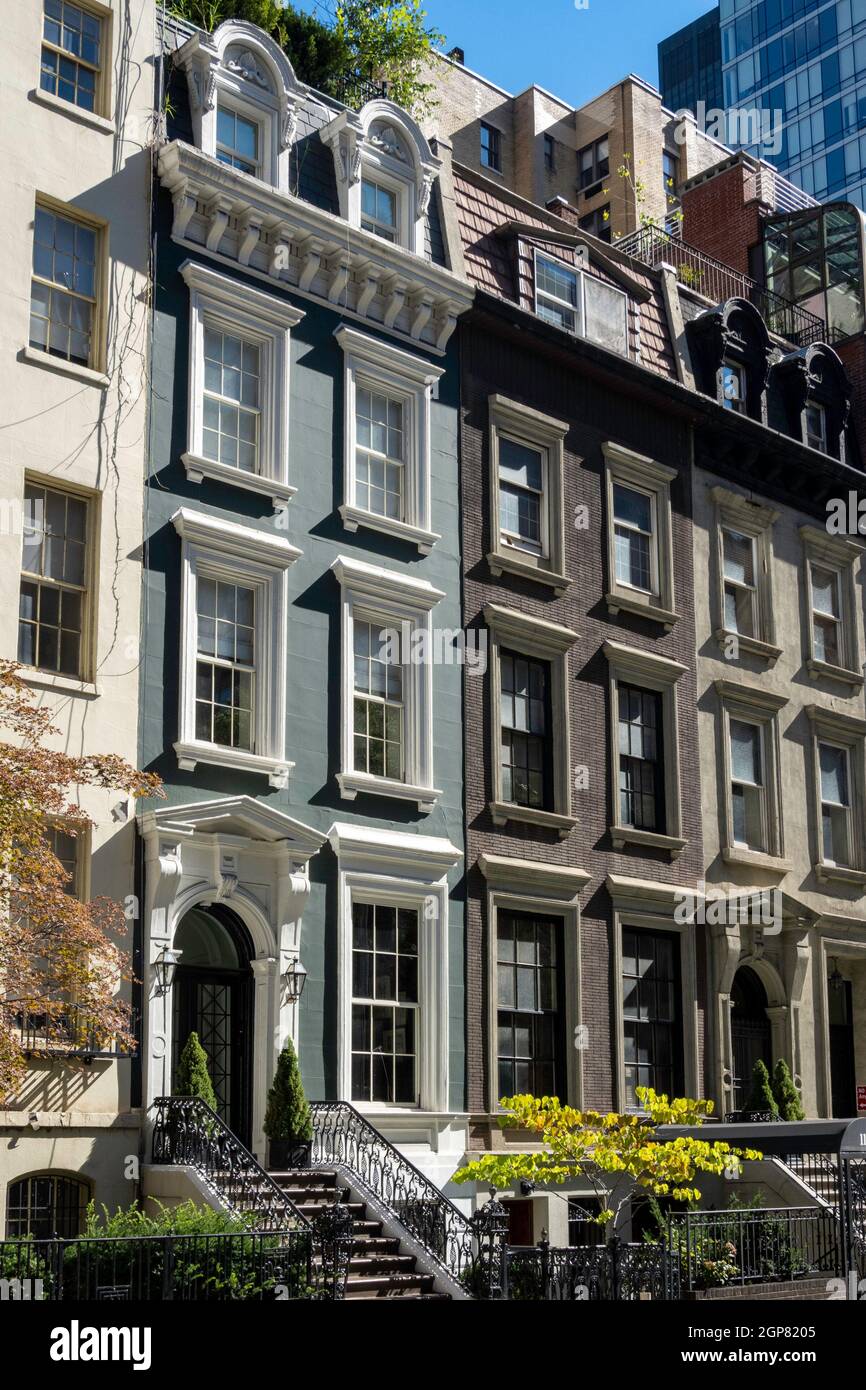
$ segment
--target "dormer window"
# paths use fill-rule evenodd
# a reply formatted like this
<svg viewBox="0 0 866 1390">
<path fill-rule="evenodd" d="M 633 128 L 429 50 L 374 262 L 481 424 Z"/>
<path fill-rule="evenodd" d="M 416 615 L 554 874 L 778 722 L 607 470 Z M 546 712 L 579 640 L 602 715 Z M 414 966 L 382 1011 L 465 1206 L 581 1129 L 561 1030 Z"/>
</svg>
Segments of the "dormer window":
<svg viewBox="0 0 866 1390">
<path fill-rule="evenodd" d="M 806 442 L 809 447 L 827 453 L 827 428 L 825 407 L 816 403 L 808 403 L 805 410 L 805 424 Z"/>
<path fill-rule="evenodd" d="M 419 127 L 403 110 L 387 100 L 370 101 L 359 114 L 346 110 L 319 131 L 321 139 L 330 146 L 334 154 L 341 215 L 354 227 L 419 255 L 426 255 L 426 216 L 433 184 L 441 163 L 433 154 Z"/>
<path fill-rule="evenodd" d="M 745 372 L 743 365 L 730 362 L 723 362 L 721 370 L 722 401 L 724 408 L 742 414 L 747 414 L 747 394 Z"/>
<path fill-rule="evenodd" d="M 398 197 L 395 192 L 371 180 L 366 179 L 362 180 L 361 204 L 361 228 L 394 243 L 397 243 L 399 222 L 398 211 Z"/>
<path fill-rule="evenodd" d="M 237 20 L 227 20 L 211 35 L 196 33 L 176 52 L 175 61 L 186 73 L 189 87 L 194 142 L 201 150 L 232 169 L 259 179 L 285 192 L 289 192 L 289 154 L 300 109 L 308 90 L 298 81 L 286 55 L 272 39 L 256 26 Z"/>
<path fill-rule="evenodd" d="M 260 176 L 261 168 L 260 148 L 261 144 L 259 123 L 242 116 L 221 102 L 217 110 L 216 155 L 220 161 L 253 176 Z"/>
</svg>

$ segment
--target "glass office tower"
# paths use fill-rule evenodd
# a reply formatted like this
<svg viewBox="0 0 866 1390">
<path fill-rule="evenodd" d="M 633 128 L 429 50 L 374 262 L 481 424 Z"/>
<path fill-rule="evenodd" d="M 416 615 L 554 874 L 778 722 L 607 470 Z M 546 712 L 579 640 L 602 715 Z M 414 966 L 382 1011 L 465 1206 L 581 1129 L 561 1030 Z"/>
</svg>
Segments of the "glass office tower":
<svg viewBox="0 0 866 1390">
<path fill-rule="evenodd" d="M 780 149 L 749 142 L 750 135 L 758 135 L 757 122 L 743 124 L 741 139 L 729 121 L 728 141 L 772 163 L 789 179 L 818 200 L 846 199 L 866 208 L 866 0 L 721 0 L 718 12 L 721 38 L 722 106 L 729 112 L 763 111 L 769 126 L 771 114 L 781 125 Z M 709 86 L 697 95 L 711 106 Z M 662 82 L 663 101 L 672 106 L 673 89 L 670 98 Z M 670 46 L 680 35 L 674 35 L 659 47 Z"/>
<path fill-rule="evenodd" d="M 698 100 L 703 100 L 707 110 L 722 107 L 723 99 L 719 6 L 711 10 L 660 43 L 658 47 L 659 85 L 664 105 L 673 111 L 688 110 L 696 112 Z"/>
</svg>

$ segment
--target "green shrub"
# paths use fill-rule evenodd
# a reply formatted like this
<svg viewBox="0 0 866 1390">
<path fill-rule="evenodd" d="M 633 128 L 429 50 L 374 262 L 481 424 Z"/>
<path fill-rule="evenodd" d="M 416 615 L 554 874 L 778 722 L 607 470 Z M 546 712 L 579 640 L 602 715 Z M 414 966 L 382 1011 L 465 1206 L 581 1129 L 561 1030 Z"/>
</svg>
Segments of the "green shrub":
<svg viewBox="0 0 866 1390">
<path fill-rule="evenodd" d="M 780 1057 L 775 1066 L 772 1081 L 772 1091 L 778 1107 L 778 1111 L 782 1120 L 789 1121 L 801 1121 L 805 1119 L 805 1112 L 801 1102 L 800 1094 L 795 1085 L 786 1061 Z"/>
<path fill-rule="evenodd" d="M 201 1098 L 212 1110 L 217 1111 L 217 1101 L 209 1073 L 207 1055 L 195 1031 L 192 1031 L 181 1053 L 176 1074 L 174 1093 L 178 1096 L 187 1096 Z"/>
<path fill-rule="evenodd" d="M 771 1088 L 769 1073 L 763 1060 L 758 1059 L 753 1066 L 751 1089 L 746 1101 L 742 1108 L 745 1113 L 770 1112 L 774 1117 L 778 1117 L 779 1109 Z"/>
<path fill-rule="evenodd" d="M 295 1051 L 291 1039 L 287 1040 L 278 1060 L 275 1077 L 268 1094 L 263 1128 L 267 1138 L 274 1140 L 310 1141 L 313 1137 L 312 1116 L 305 1094 Z"/>
</svg>

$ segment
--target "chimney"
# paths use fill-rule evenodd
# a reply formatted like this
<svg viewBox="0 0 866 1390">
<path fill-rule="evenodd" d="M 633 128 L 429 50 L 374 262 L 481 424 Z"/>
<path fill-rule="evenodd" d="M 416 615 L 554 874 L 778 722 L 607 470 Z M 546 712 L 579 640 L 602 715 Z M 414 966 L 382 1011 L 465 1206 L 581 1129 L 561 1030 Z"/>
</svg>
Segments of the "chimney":
<svg viewBox="0 0 866 1390">
<path fill-rule="evenodd" d="M 577 209 L 570 204 L 561 195 L 557 195 L 546 202 L 545 207 L 551 213 L 574 226 L 578 226 L 580 215 Z"/>
<path fill-rule="evenodd" d="M 451 60 L 460 65 L 465 65 L 465 51 L 460 47 L 455 46 L 445 55 Z"/>
</svg>

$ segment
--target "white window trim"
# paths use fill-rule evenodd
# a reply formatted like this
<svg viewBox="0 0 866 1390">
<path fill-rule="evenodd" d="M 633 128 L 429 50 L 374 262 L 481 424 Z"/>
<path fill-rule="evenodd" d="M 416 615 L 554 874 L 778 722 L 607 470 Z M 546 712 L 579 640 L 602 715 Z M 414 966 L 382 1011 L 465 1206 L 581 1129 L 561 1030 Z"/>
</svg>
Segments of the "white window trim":
<svg viewBox="0 0 866 1390">
<path fill-rule="evenodd" d="M 477 861 L 486 882 L 488 1001 L 487 1037 L 489 1090 L 487 1101 L 489 1113 L 498 1113 L 498 1050 L 497 1039 L 498 989 L 496 948 L 498 913 L 502 911 L 561 918 L 563 922 L 561 971 L 565 1014 L 563 1032 L 567 1093 L 559 1098 L 581 1108 L 584 1094 L 583 1050 L 572 1045 L 583 1016 L 581 957 L 581 913 L 579 894 L 592 876 L 580 869 L 492 854 L 482 853 Z"/>
<path fill-rule="evenodd" d="M 28 94 L 30 99 L 50 107 L 104 133 L 114 132 L 114 122 L 111 118 L 112 102 L 112 79 L 114 68 L 114 48 L 113 13 L 110 7 L 95 0 L 73 0 L 77 7 L 98 21 L 100 26 L 100 60 L 95 87 L 95 110 L 91 112 L 41 87 L 41 74 L 34 89 Z M 40 64 L 43 44 L 42 0 L 40 0 L 40 23 L 39 42 Z M 75 61 L 74 55 L 69 55 Z"/>
<path fill-rule="evenodd" d="M 421 358 L 341 323 L 334 334 L 344 353 L 344 501 L 339 510 L 346 529 L 354 533 L 361 527 L 401 538 L 417 546 L 420 553 L 428 554 L 441 536 L 431 529 L 431 419 L 433 391 L 444 370 Z M 359 386 L 382 391 L 403 403 L 406 457 L 403 467 L 405 521 L 382 516 L 357 506 L 356 469 L 356 395 Z"/>
<path fill-rule="evenodd" d="M 736 682 L 720 679 L 714 682 L 720 705 L 719 733 L 721 746 L 718 765 L 724 778 L 723 817 L 720 827 L 723 862 L 761 868 L 783 874 L 790 870 L 791 864 L 785 858 L 781 761 L 781 742 L 778 713 L 788 702 L 788 698 Z M 753 850 L 735 843 L 733 833 L 733 813 L 731 793 L 732 773 L 730 746 L 730 723 L 732 719 L 759 726 L 761 733 L 768 845 L 766 851 Z"/>
<path fill-rule="evenodd" d="M 194 143 L 203 152 L 216 160 L 217 113 L 220 103 L 257 122 L 261 132 L 261 176 L 238 173 L 256 183 L 266 183 L 286 193 L 290 192 L 290 151 L 295 135 L 299 113 L 309 90 L 298 80 L 286 55 L 262 30 L 244 21 L 227 20 L 211 35 L 198 32 L 177 49 L 173 60 L 187 74 Z M 250 54 L 259 73 L 242 71 L 238 63 L 225 57 L 230 47 Z"/>
<path fill-rule="evenodd" d="M 572 580 L 564 571 L 565 553 L 563 501 L 564 491 L 564 441 L 569 429 L 568 424 L 499 394 L 489 396 L 489 443 L 490 549 L 486 557 L 491 573 L 499 578 L 504 572 L 527 577 L 552 588 L 557 597 L 565 592 Z M 543 467 L 542 528 L 542 550 L 538 555 L 505 542 L 502 538 L 499 515 L 499 440 L 504 435 L 541 452 Z"/>
<path fill-rule="evenodd" d="M 602 648 L 608 662 L 610 723 L 609 734 L 610 791 L 613 816 L 609 831 L 614 849 L 621 850 L 628 844 L 667 851 L 673 861 L 689 843 L 681 835 L 682 823 L 679 760 L 678 715 L 676 684 L 689 668 L 681 663 L 613 641 L 605 641 Z M 620 682 L 661 694 L 665 814 L 666 826 L 663 833 L 620 824 L 619 761 L 620 757 L 618 733 L 619 707 L 618 693 Z"/>
<path fill-rule="evenodd" d="M 613 963 L 616 1060 L 614 1082 L 614 1108 L 622 1113 L 626 1107 L 624 1020 L 622 981 L 622 929 L 646 930 L 669 933 L 679 938 L 680 953 L 682 1046 L 684 1094 L 693 1096 L 701 1090 L 698 1051 L 698 1001 L 696 947 L 696 935 L 693 922 L 679 922 L 676 915 L 683 889 L 654 882 L 610 874 L 605 881 L 613 906 Z"/>
<path fill-rule="evenodd" d="M 607 516 L 607 551 L 608 583 L 605 601 L 611 613 L 616 615 L 622 610 L 659 622 L 667 630 L 671 630 L 680 617 L 674 608 L 673 542 L 670 485 L 678 475 L 676 470 L 609 441 L 601 444 L 605 460 L 605 489 Z M 647 594 L 617 581 L 613 488 L 615 483 L 650 494 L 654 500 L 654 565 L 653 574 L 654 592 Z"/>
<path fill-rule="evenodd" d="M 446 595 L 428 582 L 341 555 L 330 565 L 341 587 L 341 761 L 337 779 L 343 799 L 354 800 L 358 794 L 372 794 L 416 802 L 420 812 L 431 812 L 442 792 L 433 782 L 433 665 L 430 659 L 432 631 L 431 609 Z M 405 622 L 411 627 L 411 641 L 417 632 L 428 659 L 409 662 L 403 666 L 404 749 L 404 781 L 378 776 L 354 769 L 353 705 L 354 701 L 354 622 L 356 617 L 400 630 Z"/>
<path fill-rule="evenodd" d="M 179 270 L 190 291 L 188 407 L 188 447 L 181 457 L 189 480 L 198 483 L 204 477 L 271 497 L 274 510 L 283 509 L 298 489 L 289 483 L 289 424 L 291 331 L 306 315 L 287 301 L 253 288 L 198 262 L 186 260 Z M 260 386 L 259 471 L 255 474 L 203 457 L 204 329 L 212 325 L 258 345 L 260 353 Z"/>
<path fill-rule="evenodd" d="M 364 177 L 390 188 L 398 196 L 397 245 L 420 257 L 426 257 L 426 218 L 433 186 L 441 168 L 441 160 L 432 153 L 428 141 L 413 118 L 389 100 L 375 99 L 366 104 L 360 114 L 345 110 L 319 130 L 320 138 L 333 150 L 341 217 L 365 236 L 386 245 L 391 244 L 372 233 L 361 232 L 361 184 Z M 408 158 L 406 162 L 388 153 L 375 138 L 370 138 L 370 130 L 377 121 L 392 127 L 405 143 Z"/>
<path fill-rule="evenodd" d="M 288 595 L 287 570 L 303 553 L 281 537 L 182 508 L 171 519 L 182 541 L 181 576 L 182 581 L 178 739 L 174 746 L 180 768 L 189 771 L 204 763 L 267 776 L 271 787 L 285 788 L 294 764 L 286 759 L 286 694 Z M 197 581 L 199 573 L 252 587 L 256 590 L 255 751 L 225 748 L 195 738 L 195 675 L 197 644 Z"/>
<path fill-rule="evenodd" d="M 623 289 L 597 276 L 593 276 L 581 265 L 570 264 L 551 254 L 536 247 L 533 253 L 533 308 L 535 313 L 539 314 L 538 306 L 539 294 L 573 313 L 575 320 L 575 330 L 563 330 L 594 344 L 620 357 L 630 358 L 629 296 Z M 620 296 L 624 302 L 625 351 L 621 352 L 587 333 L 586 284 L 588 280 L 596 281 L 612 292 Z M 545 291 L 538 291 L 538 264 L 539 258 L 556 265 L 576 278 L 576 305 L 570 305 Z"/>
<path fill-rule="evenodd" d="M 810 705 L 805 708 L 812 730 L 812 769 L 814 822 L 815 826 L 813 867 L 818 880 L 821 884 L 834 881 L 851 885 L 866 886 L 866 721 L 819 706 Z M 822 742 L 841 748 L 847 752 L 850 810 L 852 863 L 849 867 L 824 860 L 821 821 L 822 803 L 819 746 Z"/>
<path fill-rule="evenodd" d="M 733 642 L 742 651 L 773 663 L 784 649 L 776 643 L 775 612 L 773 590 L 773 526 L 779 516 L 778 512 L 722 487 L 712 487 L 709 492 L 716 509 L 716 552 L 717 582 L 715 588 L 715 637 L 724 655 L 729 659 Z M 723 529 L 732 530 L 750 538 L 754 544 L 757 637 L 750 637 L 725 628 Z"/>
<path fill-rule="evenodd" d="M 399 1114 L 400 1110 L 447 1112 L 449 1096 L 449 985 L 448 970 L 449 904 L 448 873 L 460 863 L 463 853 L 446 839 L 337 822 L 330 827 L 329 838 L 338 860 L 338 939 L 337 1095 L 365 1113 Z M 416 1040 L 416 1078 L 420 1104 L 416 1107 L 352 1101 L 351 1068 L 352 950 L 352 908 L 355 901 L 417 908 L 419 915 L 419 1024 Z"/>
<path fill-rule="evenodd" d="M 488 808 L 494 825 L 503 826 L 510 822 L 531 824 L 557 831 L 561 840 L 571 833 L 579 821 L 572 813 L 572 794 L 568 654 L 578 637 L 577 632 L 548 620 L 534 617 L 494 604 L 487 604 L 482 612 L 490 634 L 489 655 L 489 703 L 492 746 L 491 769 L 492 797 Z M 503 646 L 530 658 L 547 662 L 550 668 L 551 687 L 550 694 L 554 810 L 534 808 L 505 801 L 503 796 L 499 748 L 501 724 L 501 650 Z"/>
<path fill-rule="evenodd" d="M 806 639 L 805 663 L 812 679 L 827 678 L 852 687 L 856 692 L 863 688 L 864 681 L 862 647 L 860 637 L 860 605 L 857 585 L 863 546 L 815 527 L 806 525 L 800 527 L 804 556 L 804 586 L 806 609 L 805 635 Z M 812 564 L 836 572 L 839 582 L 840 620 L 843 650 L 843 664 L 838 666 L 815 658 L 812 586 Z"/>
</svg>

